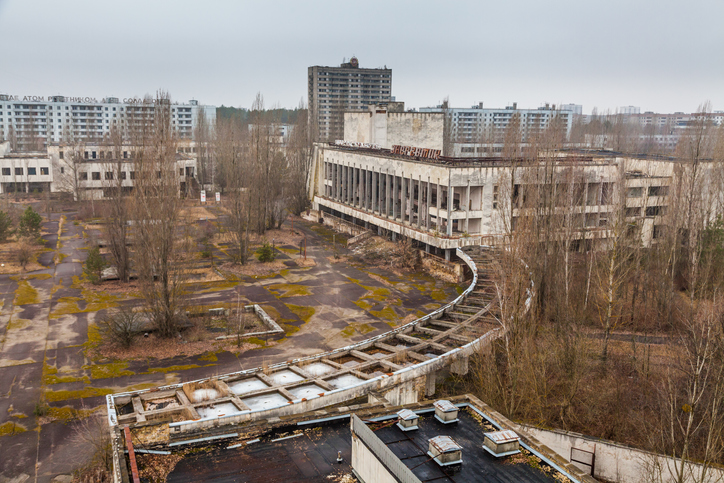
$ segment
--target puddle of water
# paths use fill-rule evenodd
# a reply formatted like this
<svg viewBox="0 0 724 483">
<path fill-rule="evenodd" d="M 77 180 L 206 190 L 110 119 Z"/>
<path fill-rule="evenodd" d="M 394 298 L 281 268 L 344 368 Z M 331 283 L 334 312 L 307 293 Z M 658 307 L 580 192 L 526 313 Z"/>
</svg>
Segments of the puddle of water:
<svg viewBox="0 0 724 483">
<path fill-rule="evenodd" d="M 271 374 L 270 378 L 276 384 L 282 385 L 300 381 L 303 380 L 303 377 L 289 370 L 285 370 L 287 369 Z"/>
<path fill-rule="evenodd" d="M 280 394 L 275 392 L 273 393 L 267 394 L 249 398 L 243 399 L 242 400 L 251 410 L 263 410 L 282 406 L 288 403 L 287 399 Z"/>
<path fill-rule="evenodd" d="M 217 390 L 208 388 L 201 388 L 203 389 L 198 389 L 193 392 L 192 398 L 193 402 L 200 402 L 208 400 L 212 400 L 217 398 L 219 394 Z"/>
<path fill-rule="evenodd" d="M 213 406 L 209 406 L 197 408 L 198 413 L 202 418 L 213 417 L 218 417 L 218 416 L 235 414 L 240 412 L 238 408 L 234 404 L 230 403 L 221 403 Z"/>
<path fill-rule="evenodd" d="M 311 375 L 316 376 L 320 376 L 335 371 L 335 368 L 321 362 L 316 362 L 302 367 L 304 370 Z"/>
<path fill-rule="evenodd" d="M 363 381 L 364 380 L 350 374 L 340 376 L 327 380 L 329 384 L 336 388 L 341 388 L 351 386 Z"/>
<path fill-rule="evenodd" d="M 291 394 L 298 398 L 308 398 L 319 395 L 320 393 L 324 393 L 326 391 L 324 389 L 314 384 L 308 384 L 310 385 L 305 385 L 294 388 L 288 389 Z"/>
<path fill-rule="evenodd" d="M 239 395 L 246 394 L 255 391 L 268 388 L 268 386 L 264 382 L 254 376 L 253 378 L 243 380 L 230 385 L 230 389 L 234 394 Z"/>
</svg>

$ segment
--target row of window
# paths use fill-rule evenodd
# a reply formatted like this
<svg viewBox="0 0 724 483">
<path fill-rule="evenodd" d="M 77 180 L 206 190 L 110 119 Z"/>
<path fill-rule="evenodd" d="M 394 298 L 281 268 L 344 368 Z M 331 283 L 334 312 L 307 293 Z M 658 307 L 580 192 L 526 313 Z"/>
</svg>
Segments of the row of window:
<svg viewBox="0 0 724 483">
<path fill-rule="evenodd" d="M 2 167 L 2 176 L 11 176 L 11 168 L 7 167 Z M 28 167 L 27 172 L 28 176 L 37 175 L 37 168 L 33 167 Z M 14 168 L 16 176 L 24 176 L 24 169 L 25 168 L 21 167 Z M 49 167 L 40 167 L 40 175 L 49 175 Z"/>
</svg>

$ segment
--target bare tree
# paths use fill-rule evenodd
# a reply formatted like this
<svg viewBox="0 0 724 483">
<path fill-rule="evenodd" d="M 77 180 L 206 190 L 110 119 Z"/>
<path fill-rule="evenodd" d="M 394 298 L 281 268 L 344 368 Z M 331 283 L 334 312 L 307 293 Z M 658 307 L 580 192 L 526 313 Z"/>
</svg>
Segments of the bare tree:
<svg viewBox="0 0 724 483">
<path fill-rule="evenodd" d="M 299 105 L 299 114 L 297 117 L 297 123 L 294 125 L 289 142 L 286 159 L 288 164 L 288 191 L 289 208 L 292 213 L 296 214 L 300 213 L 309 206 L 309 200 L 307 194 L 306 186 L 311 166 L 312 154 L 311 133 L 310 135 L 308 117 L 306 114 L 306 108 L 302 99 Z"/>
<path fill-rule="evenodd" d="M 149 129 L 143 129 L 136 148 L 134 164 L 136 186 L 134 199 L 135 243 L 135 259 L 148 311 L 161 336 L 169 337 L 176 334 L 178 318 L 184 293 L 185 272 L 182 245 L 177 233 L 181 203 L 176 167 L 176 139 L 170 123 L 170 96 L 164 92 L 159 92 L 154 100 L 149 100 L 148 104 L 154 103 L 153 122 Z"/>
<path fill-rule="evenodd" d="M 237 119 L 229 119 L 217 124 L 216 143 L 215 150 L 225 188 L 224 207 L 228 214 L 225 224 L 234 242 L 237 262 L 244 264 L 248 258 L 249 235 L 251 220 L 251 204 L 249 200 L 250 186 L 254 184 L 253 171 L 249 169 L 244 154 L 247 132 Z"/>
<path fill-rule="evenodd" d="M 129 168 L 133 165 L 123 158 L 124 145 L 121 130 L 114 126 L 110 132 L 111 145 L 106 154 L 106 173 L 110 173 L 110 179 L 106 179 L 106 196 L 111 202 L 109 206 L 110 211 L 107 222 L 104 226 L 109 245 L 111 258 L 118 277 L 123 283 L 128 282 L 130 274 L 130 259 L 128 223 L 130 219 L 126 185 L 130 183 L 130 173 Z"/>
</svg>

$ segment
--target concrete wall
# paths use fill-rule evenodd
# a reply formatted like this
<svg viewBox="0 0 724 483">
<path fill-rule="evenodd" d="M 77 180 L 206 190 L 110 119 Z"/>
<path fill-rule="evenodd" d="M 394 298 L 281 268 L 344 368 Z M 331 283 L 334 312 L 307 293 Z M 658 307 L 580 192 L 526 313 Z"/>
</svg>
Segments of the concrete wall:
<svg viewBox="0 0 724 483">
<path fill-rule="evenodd" d="M 352 433 L 352 466 L 362 483 L 397 483 L 397 479 L 393 476 L 365 445 L 356 434 Z"/>
<path fill-rule="evenodd" d="M 400 145 L 442 150 L 443 144 L 443 132 L 444 118 L 442 113 L 392 112 L 372 108 L 367 112 L 355 113 L 351 112 L 345 113 L 344 134 L 344 141 L 377 144 L 389 150 L 393 145 Z"/>
<path fill-rule="evenodd" d="M 616 483 L 632 483 L 671 482 L 675 481 L 672 475 L 676 470 L 678 462 L 669 457 L 625 446 L 611 441 L 601 440 L 576 433 L 557 430 L 548 430 L 526 425 L 519 425 L 518 430 L 534 437 L 543 444 L 570 461 L 572 448 L 595 452 L 595 468 L 594 477 Z M 711 483 L 724 481 L 724 469 L 708 469 L 702 482 L 701 478 L 702 464 L 688 464 L 686 470 L 685 482 Z M 585 465 L 573 463 L 584 470 L 591 469 Z"/>
</svg>

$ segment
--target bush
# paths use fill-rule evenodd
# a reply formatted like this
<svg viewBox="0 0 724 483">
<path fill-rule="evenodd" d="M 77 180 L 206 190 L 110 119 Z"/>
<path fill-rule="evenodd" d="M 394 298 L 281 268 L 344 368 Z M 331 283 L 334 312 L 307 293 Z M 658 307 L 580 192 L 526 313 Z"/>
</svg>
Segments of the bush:
<svg viewBox="0 0 724 483">
<path fill-rule="evenodd" d="M 110 314 L 98 324 L 101 332 L 106 339 L 116 343 L 126 348 L 131 346 L 135 334 L 140 328 L 140 317 L 138 313 L 133 311 L 132 308 L 123 307 L 116 310 Z"/>
<path fill-rule="evenodd" d="M 40 237 L 40 232 L 42 220 L 41 215 L 34 211 L 30 205 L 24 212 L 20 219 L 18 227 L 18 232 L 21 237 L 26 237 L 36 239 Z"/>
<path fill-rule="evenodd" d="M 22 268 L 24 271 L 27 264 L 32 260 L 35 253 L 31 240 L 26 238 L 22 238 L 19 243 L 18 249 L 16 253 L 16 259 Z"/>
<path fill-rule="evenodd" d="M 101 279 L 102 271 L 106 268 L 107 264 L 103 258 L 98 247 L 95 246 L 89 250 L 88 256 L 84 265 L 83 270 L 84 273 L 91 283 L 96 284 L 100 283 Z"/>
<path fill-rule="evenodd" d="M 257 257 L 260 262 L 264 263 L 271 262 L 275 259 L 275 255 L 274 250 L 271 245 L 267 242 L 265 242 L 262 247 L 257 250 Z"/>
<path fill-rule="evenodd" d="M 0 211 L 0 242 L 5 242 L 12 233 L 12 220 L 8 213 L 4 212 L 5 211 Z"/>
</svg>

